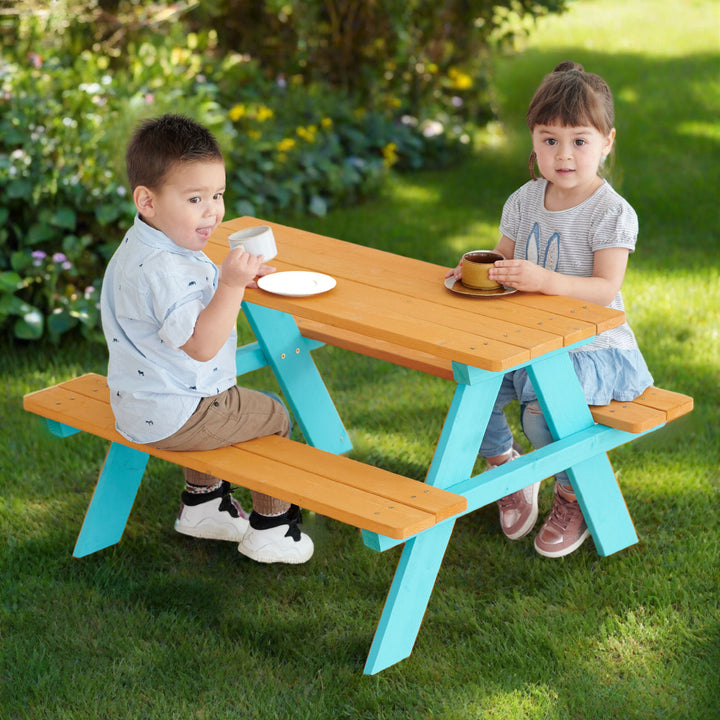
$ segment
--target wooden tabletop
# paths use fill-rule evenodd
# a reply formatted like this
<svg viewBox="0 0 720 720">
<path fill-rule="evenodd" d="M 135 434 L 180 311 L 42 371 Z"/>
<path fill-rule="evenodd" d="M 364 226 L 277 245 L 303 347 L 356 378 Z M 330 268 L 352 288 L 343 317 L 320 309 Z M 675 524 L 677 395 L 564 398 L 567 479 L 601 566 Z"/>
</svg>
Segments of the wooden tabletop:
<svg viewBox="0 0 720 720">
<path fill-rule="evenodd" d="M 492 298 L 467 297 L 449 291 L 444 285 L 445 267 L 250 217 L 243 217 L 225 222 L 215 231 L 204 252 L 219 265 L 229 250 L 228 236 L 239 229 L 264 224 L 272 226 L 279 254 L 271 263 L 278 271 L 303 270 L 325 273 L 336 279 L 337 285 L 329 292 L 309 297 L 294 298 L 272 294 L 259 289 L 247 289 L 245 299 L 249 302 L 287 312 L 298 318 L 321 322 L 362 335 L 487 370 L 502 371 L 551 351 L 590 337 L 624 323 L 624 313 L 591 303 L 558 296 L 521 293 Z"/>
</svg>

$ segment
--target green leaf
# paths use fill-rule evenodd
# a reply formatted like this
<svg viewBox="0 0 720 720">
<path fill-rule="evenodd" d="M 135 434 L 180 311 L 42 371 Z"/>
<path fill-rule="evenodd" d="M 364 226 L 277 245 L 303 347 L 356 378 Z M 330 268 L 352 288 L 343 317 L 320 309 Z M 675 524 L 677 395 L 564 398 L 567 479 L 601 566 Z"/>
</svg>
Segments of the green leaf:
<svg viewBox="0 0 720 720">
<path fill-rule="evenodd" d="M 69 207 L 61 207 L 53 214 L 52 221 L 53 225 L 70 230 L 75 229 L 77 221 L 76 211 Z"/>
<path fill-rule="evenodd" d="M 58 336 L 66 332 L 77 324 L 77 320 L 71 316 L 67 310 L 55 310 L 47 319 L 47 323 L 48 329 L 52 335 Z"/>
<path fill-rule="evenodd" d="M 19 274 L 15 272 L 8 271 L 0 273 L 0 292 L 13 292 L 21 286 L 22 280 Z"/>
<path fill-rule="evenodd" d="M 14 326 L 14 332 L 15 336 L 21 339 L 34 340 L 38 339 L 42 336 L 43 330 L 43 317 L 39 310 L 32 308 L 32 310 L 17 320 Z"/>
<path fill-rule="evenodd" d="M 319 217 L 325 216 L 327 212 L 327 203 L 321 196 L 315 195 L 311 199 L 308 208 L 311 213 Z"/>
<path fill-rule="evenodd" d="M 96 206 L 95 210 L 95 215 L 100 225 L 104 226 L 111 223 L 120 217 L 123 208 L 118 205 L 120 204 L 104 204 Z"/>
<path fill-rule="evenodd" d="M 34 245 L 50 240 L 55 234 L 55 230 L 49 225 L 42 223 L 36 223 L 29 228 L 25 238 L 26 245 Z"/>
</svg>

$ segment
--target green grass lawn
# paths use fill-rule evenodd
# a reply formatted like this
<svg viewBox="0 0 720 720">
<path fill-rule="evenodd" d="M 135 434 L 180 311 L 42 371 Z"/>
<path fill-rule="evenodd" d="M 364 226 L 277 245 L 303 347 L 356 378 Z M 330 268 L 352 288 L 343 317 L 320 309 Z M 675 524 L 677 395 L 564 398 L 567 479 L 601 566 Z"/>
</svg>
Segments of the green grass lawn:
<svg viewBox="0 0 720 720">
<path fill-rule="evenodd" d="M 570 14 L 542 21 L 520 54 L 497 59 L 499 123 L 479 134 L 477 156 L 456 170 L 394 178 L 381 199 L 319 219 L 268 218 L 450 266 L 464 250 L 495 244 L 502 202 L 525 178 L 529 146 L 522 118 L 539 79 L 563 58 L 575 59 L 607 78 L 616 95 L 618 139 L 613 184 L 639 211 L 641 234 L 624 285 L 627 313 L 658 385 L 695 396 L 694 413 L 610 455 L 641 541 L 608 559 L 598 556 L 591 541 L 569 557 L 552 561 L 535 555 L 530 537 L 511 544 L 500 534 L 495 508 L 485 508 L 459 520 L 412 656 L 374 677 L 361 675 L 365 658 L 398 557 L 397 549 L 378 555 L 363 546 L 356 530 L 321 517 L 307 516 L 306 528 L 317 544 L 313 561 L 301 567 L 263 567 L 243 558 L 230 543 L 192 541 L 171 529 L 182 485 L 180 469 L 151 459 L 122 543 L 77 561 L 70 555 L 106 446 L 96 438 L 78 436 L 60 441 L 42 433 L 40 423 L 20 408 L 23 393 L 86 371 L 105 372 L 105 349 L 66 339 L 58 349 L 4 343 L 0 348 L 2 406 L 0 452 L 0 718 L 75 718 L 387 720 L 423 718 L 502 720 L 708 719 L 720 717 L 720 615 L 718 595 L 720 450 L 720 231 L 717 205 L 720 137 L 720 20 L 715 0 L 574 2 Z M 314 354 L 354 441 L 356 457 L 421 479 L 425 474 L 453 390 L 451 383 L 326 347 Z M 261 370 L 247 384 L 273 389 L 275 380 Z M 540 510 L 549 509 L 551 486 L 545 482 Z"/>
</svg>

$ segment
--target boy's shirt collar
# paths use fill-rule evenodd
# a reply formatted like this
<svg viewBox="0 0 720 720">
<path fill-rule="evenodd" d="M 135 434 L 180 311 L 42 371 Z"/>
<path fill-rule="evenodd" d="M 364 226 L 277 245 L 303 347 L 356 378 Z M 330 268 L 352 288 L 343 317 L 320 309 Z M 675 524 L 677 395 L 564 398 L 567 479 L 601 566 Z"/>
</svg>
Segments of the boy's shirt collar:
<svg viewBox="0 0 720 720">
<path fill-rule="evenodd" d="M 175 243 L 163 232 L 153 227 L 146 221 L 142 217 L 140 213 L 135 216 L 134 227 L 139 241 L 146 245 L 156 249 L 194 257 L 204 255 L 203 251 L 196 251 L 181 247 Z"/>
</svg>

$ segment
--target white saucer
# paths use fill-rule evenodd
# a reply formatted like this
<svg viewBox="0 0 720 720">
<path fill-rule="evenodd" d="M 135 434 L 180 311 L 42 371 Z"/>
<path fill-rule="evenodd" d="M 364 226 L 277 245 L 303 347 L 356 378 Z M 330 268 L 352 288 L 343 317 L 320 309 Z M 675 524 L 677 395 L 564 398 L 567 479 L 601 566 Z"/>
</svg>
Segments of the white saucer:
<svg viewBox="0 0 720 720">
<path fill-rule="evenodd" d="M 321 273 L 305 271 L 286 271 L 268 274 L 258 279 L 257 283 L 260 288 L 270 293 L 292 297 L 304 297 L 323 293 L 335 287 L 337 281 L 330 276 Z"/>
<path fill-rule="evenodd" d="M 502 286 L 500 288 L 488 290 L 478 290 L 466 287 L 452 276 L 445 279 L 444 284 L 447 289 L 456 294 L 472 297 L 482 297 L 486 298 L 506 296 L 517 292 L 516 289 Z"/>
</svg>

